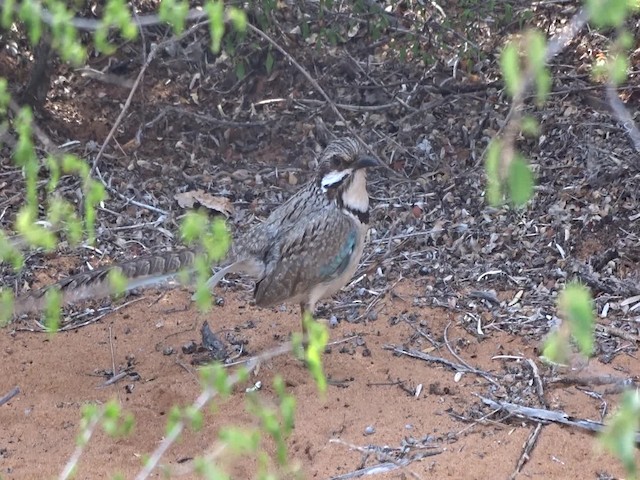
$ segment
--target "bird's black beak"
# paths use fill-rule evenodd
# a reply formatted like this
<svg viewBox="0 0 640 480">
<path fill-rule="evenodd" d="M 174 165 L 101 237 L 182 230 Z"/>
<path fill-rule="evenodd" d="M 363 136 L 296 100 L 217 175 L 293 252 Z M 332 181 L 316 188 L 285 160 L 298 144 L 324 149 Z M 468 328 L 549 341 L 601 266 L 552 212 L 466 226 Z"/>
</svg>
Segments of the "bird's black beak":
<svg viewBox="0 0 640 480">
<path fill-rule="evenodd" d="M 377 167 L 383 166 L 382 162 L 376 158 L 371 156 L 361 155 L 356 161 L 354 165 L 354 170 Z"/>
</svg>

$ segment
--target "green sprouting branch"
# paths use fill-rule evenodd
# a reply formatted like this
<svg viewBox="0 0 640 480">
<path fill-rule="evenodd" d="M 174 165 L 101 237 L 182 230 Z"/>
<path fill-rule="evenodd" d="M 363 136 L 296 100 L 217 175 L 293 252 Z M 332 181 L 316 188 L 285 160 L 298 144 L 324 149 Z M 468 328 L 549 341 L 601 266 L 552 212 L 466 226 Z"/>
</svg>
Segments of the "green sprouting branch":
<svg viewBox="0 0 640 480">
<path fill-rule="evenodd" d="M 76 447 L 59 476 L 59 480 L 65 480 L 73 477 L 79 460 L 87 445 L 96 429 L 101 426 L 108 435 L 113 436 L 123 436 L 129 434 L 135 425 L 131 414 L 124 414 L 120 406 L 117 401 L 113 400 L 108 402 L 104 406 L 100 406 L 93 404 L 88 404 L 82 407 L 82 418 L 80 426 L 81 431 L 76 441 Z"/>
<path fill-rule="evenodd" d="M 284 354 L 291 352 L 292 344 L 288 343 L 265 352 L 248 360 L 244 369 L 227 376 L 221 366 L 212 366 L 204 369 L 202 374 L 203 390 L 189 408 L 192 417 L 195 412 L 199 412 L 215 398 L 220 395 L 228 395 L 231 391 L 232 387 L 247 378 L 247 373 L 255 369 L 257 365 Z M 160 444 L 147 460 L 142 470 L 136 475 L 135 480 L 143 480 L 149 477 L 169 448 L 177 441 L 187 424 L 188 417 L 176 416 L 168 427 L 167 433 Z"/>
</svg>

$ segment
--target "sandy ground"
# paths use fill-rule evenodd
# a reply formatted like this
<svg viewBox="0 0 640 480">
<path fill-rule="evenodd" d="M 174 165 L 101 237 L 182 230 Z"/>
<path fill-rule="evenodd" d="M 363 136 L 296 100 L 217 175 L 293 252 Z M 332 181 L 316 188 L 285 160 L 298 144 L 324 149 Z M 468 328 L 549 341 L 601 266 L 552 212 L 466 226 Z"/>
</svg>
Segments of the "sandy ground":
<svg viewBox="0 0 640 480">
<path fill-rule="evenodd" d="M 217 412 L 208 414 L 204 428 L 196 432 L 189 430 L 164 458 L 164 465 L 183 468 L 191 458 L 216 446 L 216 433 L 222 425 L 255 426 L 258 422 L 245 411 L 245 388 L 260 380 L 264 386 L 258 395 L 268 404 L 277 401 L 271 383 L 276 373 L 285 378 L 288 392 L 297 398 L 296 426 L 289 444 L 291 461 L 301 467 L 303 478 L 330 478 L 381 462 L 372 455 L 367 459 L 353 447 L 380 446 L 399 447 L 405 438 L 429 439 L 429 445 L 441 452 L 374 478 L 448 478 L 457 479 L 510 478 L 533 426 L 517 419 L 509 425 L 489 419 L 474 424 L 455 419 L 468 414 L 488 387 L 485 379 L 467 374 L 456 382 L 452 371 L 385 350 L 384 345 L 404 345 L 416 334 L 410 323 L 390 321 L 402 314 L 413 314 L 437 336 L 450 324 L 447 337 L 460 356 L 474 366 L 501 375 L 506 360 L 492 359 L 495 355 L 515 355 L 537 360 L 534 345 L 521 338 L 494 333 L 488 341 L 479 341 L 462 329 L 456 315 L 445 311 L 413 307 L 399 296 L 386 299 L 377 320 L 364 325 L 342 322 L 330 331 L 332 343 L 357 335 L 362 341 L 349 340 L 333 345 L 325 358 L 326 373 L 335 380 L 348 380 L 341 386 L 330 385 L 325 396 L 320 396 L 309 374 L 292 355 L 283 355 L 263 364 L 250 382 L 238 385 L 230 399 L 217 404 Z M 247 349 L 252 355 L 281 344 L 298 324 L 298 313 L 294 308 L 263 310 L 248 305 L 249 292 L 227 292 L 224 306 L 202 315 L 190 304 L 188 292 L 179 289 L 166 293 L 149 292 L 143 299 L 91 325 L 55 336 L 16 330 L 24 325 L 16 324 L 0 332 L 0 391 L 2 395 L 17 385 L 22 393 L 0 408 L 0 475 L 5 479 L 50 478 L 58 474 L 74 450 L 83 405 L 116 399 L 137 421 L 132 435 L 114 439 L 100 431 L 93 437 L 80 462 L 76 479 L 109 478 L 117 472 L 131 479 L 140 468 L 143 457 L 153 451 L 164 436 L 170 406 L 191 404 L 200 391 L 196 371 L 180 348 L 190 340 L 200 341 L 200 325 L 206 318 L 215 330 L 236 329 L 237 335 L 247 340 Z M 543 428 L 530 459 L 518 478 L 603 478 L 598 475 L 621 475 L 622 471 L 615 459 L 597 449 L 592 435 L 551 424 Z M 600 401 L 572 387 L 545 391 L 548 405 L 579 417 L 599 419 Z M 138 382 L 130 377 L 106 388 L 99 372 L 127 364 L 127 357 L 134 359 Z M 623 369 L 628 374 L 640 374 L 638 363 L 619 357 L 611 365 L 603 365 L 594 360 L 588 368 L 601 374 Z M 234 478 L 252 478 L 256 468 L 254 459 L 223 458 Z M 408 388 L 424 385 L 418 398 L 397 386 L 399 380 Z M 420 287 L 407 279 L 398 288 L 407 293 Z M 450 358 L 447 351 L 430 351 L 434 355 Z M 255 321 L 255 328 L 245 328 L 248 321 Z M 179 353 L 166 355 L 167 346 Z M 266 441 L 266 449 L 273 453 L 273 445 Z M 604 398 L 615 403 L 616 396 Z M 423 351 L 431 350 L 425 341 Z"/>
</svg>

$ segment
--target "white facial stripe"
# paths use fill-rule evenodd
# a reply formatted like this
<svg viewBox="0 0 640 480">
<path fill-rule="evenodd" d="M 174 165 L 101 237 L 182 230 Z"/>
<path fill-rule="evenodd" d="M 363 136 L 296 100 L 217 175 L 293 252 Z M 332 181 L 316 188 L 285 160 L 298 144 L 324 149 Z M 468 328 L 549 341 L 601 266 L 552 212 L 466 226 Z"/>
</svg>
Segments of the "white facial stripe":
<svg viewBox="0 0 640 480">
<path fill-rule="evenodd" d="M 362 170 L 356 170 L 353 180 L 347 190 L 343 192 L 342 197 L 343 204 L 350 209 L 362 212 L 366 212 L 369 207 L 369 199 L 366 187 L 366 173 Z"/>
<path fill-rule="evenodd" d="M 337 171 L 335 170 L 330 172 L 323 177 L 321 184 L 323 189 L 325 190 L 334 185 L 338 184 L 344 180 L 347 176 L 351 174 L 352 170 L 348 169 L 346 170 L 341 170 Z"/>
</svg>

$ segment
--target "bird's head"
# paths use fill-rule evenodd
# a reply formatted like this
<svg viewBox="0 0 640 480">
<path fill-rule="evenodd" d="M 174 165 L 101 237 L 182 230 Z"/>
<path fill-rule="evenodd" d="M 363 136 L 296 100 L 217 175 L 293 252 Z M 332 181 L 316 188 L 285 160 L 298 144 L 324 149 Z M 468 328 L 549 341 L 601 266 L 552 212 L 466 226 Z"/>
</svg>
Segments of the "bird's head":
<svg viewBox="0 0 640 480">
<path fill-rule="evenodd" d="M 366 168 L 380 166 L 380 162 L 375 158 L 366 154 L 364 149 L 357 140 L 350 138 L 340 138 L 331 142 L 322 153 L 319 162 L 319 171 L 318 182 L 324 193 L 331 199 L 336 201 L 343 209 L 364 213 L 368 212 L 369 200 L 366 188 Z"/>
</svg>

